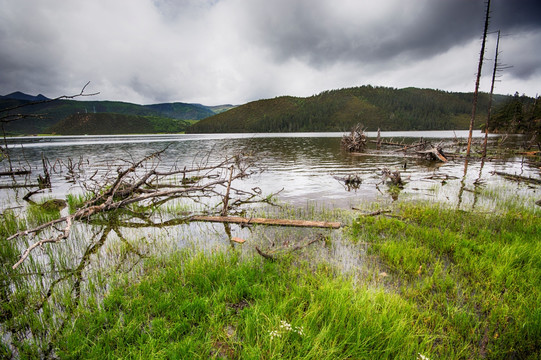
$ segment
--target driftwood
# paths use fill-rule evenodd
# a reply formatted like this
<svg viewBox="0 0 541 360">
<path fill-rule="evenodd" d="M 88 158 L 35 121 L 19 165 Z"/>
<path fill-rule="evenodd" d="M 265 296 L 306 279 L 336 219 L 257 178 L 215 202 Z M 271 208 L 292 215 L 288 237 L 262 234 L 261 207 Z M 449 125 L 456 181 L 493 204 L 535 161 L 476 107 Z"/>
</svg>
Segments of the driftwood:
<svg viewBox="0 0 541 360">
<path fill-rule="evenodd" d="M 428 150 L 418 151 L 417 150 L 417 154 L 430 156 L 431 158 L 435 160 L 439 160 L 443 162 L 448 162 L 447 158 L 446 157 L 441 148 L 437 147 L 434 147 Z"/>
<path fill-rule="evenodd" d="M 361 125 L 359 124 L 352 128 L 350 134 L 343 136 L 341 142 L 341 146 L 349 152 L 364 152 L 366 148 L 367 144 L 367 138 Z"/>
<path fill-rule="evenodd" d="M 341 227 L 341 222 L 312 221 L 302 220 L 280 219 L 256 218 L 248 218 L 232 216 L 206 216 L 202 215 L 200 216 L 193 216 L 189 219 L 192 221 L 213 222 L 230 223 L 234 223 L 247 225 L 254 224 L 266 225 L 281 226 L 304 227 L 326 228 L 337 229 Z"/>
<path fill-rule="evenodd" d="M 8 171 L 0 172 L 0 176 L 5 176 L 22 175 L 26 175 L 31 174 L 31 171 L 29 170 L 15 170 L 11 171 Z"/>
<path fill-rule="evenodd" d="M 422 156 L 432 160 L 447 162 L 448 159 L 439 144 L 435 146 L 421 138 L 418 142 L 411 144 L 404 144 L 403 141 L 399 143 L 392 140 L 386 141 L 382 141 L 379 129 L 376 140 L 367 140 L 366 136 L 361 126 L 357 125 L 352 129 L 350 134 L 342 136 L 341 146 L 354 155 L 362 155 L 366 152 L 367 144 L 368 142 L 376 144 L 376 151 L 369 152 L 368 155 L 375 156 L 390 156 L 389 154 L 384 152 L 381 149 L 382 145 L 398 147 L 398 149 L 393 150 L 392 153 L 403 152 L 405 156 Z"/>
<path fill-rule="evenodd" d="M 341 183 L 343 183 L 344 188 L 348 191 L 355 190 L 359 189 L 361 184 L 362 184 L 362 178 L 357 174 L 350 174 L 345 177 L 332 176 Z"/>
<path fill-rule="evenodd" d="M 382 171 L 382 183 L 385 183 L 388 178 L 391 180 L 392 184 L 398 186 L 402 186 L 403 182 L 399 171 L 397 170 L 391 172 L 391 170 L 387 168 L 383 168 Z"/>
<path fill-rule="evenodd" d="M 14 270 L 27 258 L 33 250 L 47 243 L 55 243 L 68 239 L 72 225 L 77 221 L 91 222 L 98 217 L 94 216 L 121 209 L 128 213 L 133 213 L 129 206 L 133 204 L 139 204 L 138 209 L 152 209 L 170 200 L 181 198 L 189 199 L 207 207 L 206 213 L 221 213 L 226 209 L 254 202 L 259 198 L 266 202 L 265 198 L 261 197 L 261 191 L 257 188 L 247 191 L 232 186 L 233 181 L 247 177 L 256 172 L 255 165 L 252 158 L 238 154 L 227 157 L 221 162 L 215 165 L 202 164 L 191 169 L 173 169 L 166 172 L 158 171 L 159 155 L 167 149 L 153 153 L 138 162 L 130 162 L 127 168 L 110 169 L 101 180 L 95 180 L 92 191 L 90 185 L 85 189 L 95 195 L 73 213 L 29 229 L 20 231 L 8 237 L 7 242 L 19 237 L 37 234 L 46 229 L 50 235 L 46 238 L 37 239 L 24 250 L 19 261 L 13 265 Z M 194 181 L 187 184 L 179 184 L 177 178 L 191 172 L 195 172 Z M 215 205 L 211 204 L 205 205 L 202 200 L 212 199 L 220 199 L 220 204 Z M 185 216 L 181 221 L 186 222 L 191 216 Z M 61 230 L 55 227 L 61 224 L 65 224 Z M 203 161 L 208 161 L 210 154 Z M 235 198 L 231 198 L 231 194 L 235 194 Z M 119 218 L 117 224 L 123 221 Z"/>
<path fill-rule="evenodd" d="M 503 172 L 495 171 L 492 173 L 503 177 L 509 180 L 517 181 L 520 182 L 524 182 L 534 184 L 541 184 L 541 179 L 539 179 L 528 177 L 518 175 L 510 174 Z"/>
</svg>

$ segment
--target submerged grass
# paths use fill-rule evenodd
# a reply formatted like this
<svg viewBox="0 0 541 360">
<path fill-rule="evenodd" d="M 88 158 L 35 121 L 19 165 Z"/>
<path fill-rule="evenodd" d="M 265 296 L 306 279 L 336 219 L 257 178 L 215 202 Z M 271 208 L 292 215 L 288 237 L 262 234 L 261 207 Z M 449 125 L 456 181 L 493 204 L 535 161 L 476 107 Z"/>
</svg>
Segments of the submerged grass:
<svg viewBox="0 0 541 360">
<path fill-rule="evenodd" d="M 427 350 L 431 336 L 422 336 L 422 325 L 414 318 L 415 306 L 395 295 L 388 294 L 382 289 L 372 289 L 364 286 L 356 287 L 348 280 L 334 275 L 322 266 L 311 272 L 305 266 L 291 266 L 291 259 L 286 258 L 279 262 L 268 262 L 258 258 L 241 261 L 234 253 L 209 256 L 198 255 L 191 257 L 179 253 L 164 262 L 148 262 L 145 279 L 135 285 L 117 284 L 107 297 L 101 307 L 93 306 L 80 312 L 72 325 L 67 328 L 58 344 L 57 355 L 67 358 L 237 358 L 241 359 L 288 358 L 316 358 L 327 359 L 350 358 L 396 358 L 402 356 L 415 358 L 417 352 Z"/>
<path fill-rule="evenodd" d="M 368 248 L 367 266 L 371 266 L 377 280 L 359 279 L 339 274 L 329 264 L 300 261 L 292 253 L 273 263 L 260 258 L 243 258 L 234 252 L 202 255 L 175 254 L 169 258 L 147 261 L 144 278 L 134 285 L 119 281 L 102 303 L 78 311 L 76 318 L 65 330 L 56 346 L 58 356 L 68 358 L 192 358 L 267 359 L 418 358 L 420 354 L 429 358 L 463 359 L 476 358 L 500 359 L 515 358 L 539 358 L 541 345 L 541 246 L 539 242 L 541 223 L 536 213 L 527 210 L 494 214 L 472 213 L 426 204 L 400 204 L 391 216 L 361 217 L 348 229 L 352 242 Z"/>
<path fill-rule="evenodd" d="M 295 251 L 281 251 L 275 262 L 264 259 L 252 251 L 240 251 L 240 245 L 206 248 L 201 251 L 188 246 L 181 250 L 167 249 L 167 255 L 149 251 L 153 241 L 138 230 L 133 238 L 121 237 L 116 224 L 111 226 L 111 243 L 100 251 L 119 258 L 134 258 L 141 266 L 135 275 L 111 270 L 83 272 L 91 256 L 98 264 L 103 255 L 98 251 L 106 239 L 99 234 L 85 247 L 73 250 L 81 260 L 70 266 L 69 253 L 49 254 L 50 262 L 30 260 L 19 273 L 9 268 L 20 253 L 21 245 L 7 244 L 5 238 L 16 231 L 59 215 L 30 208 L 25 219 L 6 211 L 0 224 L 2 267 L 1 286 L 0 331 L 4 333 L 0 345 L 0 358 L 104 358 L 327 359 L 395 359 L 399 358 L 492 359 L 533 359 L 541 357 L 541 253 L 539 212 L 516 201 L 501 201 L 497 212 L 467 212 L 429 203 L 395 203 L 384 207 L 393 211 L 375 216 L 363 216 L 339 210 L 326 211 L 307 204 L 306 209 L 283 208 L 280 217 L 334 220 L 338 217 L 351 224 L 340 236 L 349 244 L 339 249 L 355 254 L 355 265 L 339 271 L 340 262 L 325 258 L 319 250 L 300 254 Z M 243 246 L 245 250 L 262 241 L 282 247 L 297 236 L 294 229 L 263 230 L 256 228 Z M 58 285 L 47 301 L 42 301 L 51 285 L 42 279 L 43 273 L 56 271 L 56 279 L 62 278 L 61 270 L 71 267 L 65 286 Z M 337 247 L 336 237 L 326 235 L 327 247 Z M 84 199 L 69 200 L 71 208 Z M 305 232 L 300 237 L 312 238 L 313 232 Z M 76 291 L 87 291 L 85 296 L 75 296 Z M 489 190 L 480 194 L 491 198 Z M 169 211 L 185 211 L 182 206 Z"/>
<path fill-rule="evenodd" d="M 422 205 L 402 204 L 394 217 L 367 218 L 358 220 L 352 227 L 353 237 L 370 242 L 369 251 L 378 261 L 380 267 L 391 275 L 384 278 L 385 285 L 400 295 L 402 299 L 418 306 L 419 315 L 425 323 L 428 331 L 435 336 L 431 353 L 447 358 L 538 358 L 541 354 L 541 265 L 541 222 L 538 215 L 532 210 L 506 211 L 495 214 L 472 213 L 448 209 L 435 205 Z"/>
</svg>

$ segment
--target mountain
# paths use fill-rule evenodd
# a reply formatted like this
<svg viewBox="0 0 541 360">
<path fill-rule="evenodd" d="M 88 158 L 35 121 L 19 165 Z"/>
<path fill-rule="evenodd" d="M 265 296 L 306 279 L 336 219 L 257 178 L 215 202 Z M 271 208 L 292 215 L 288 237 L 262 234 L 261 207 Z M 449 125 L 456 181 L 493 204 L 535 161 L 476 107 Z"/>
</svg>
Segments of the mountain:
<svg viewBox="0 0 541 360">
<path fill-rule="evenodd" d="M 122 114 L 106 113 L 79 113 L 70 115 L 56 124 L 50 127 L 47 132 L 60 135 L 80 135 L 80 134 L 93 135 L 141 134 L 160 133 L 178 133 L 184 131 L 189 125 L 189 121 L 175 119 L 155 117 L 156 116 L 143 116 Z"/>
<path fill-rule="evenodd" d="M 469 128 L 473 97 L 473 93 L 454 93 L 429 89 L 408 88 L 400 89 L 384 87 L 363 86 L 359 87 L 328 91 L 306 98 L 286 96 L 250 102 L 227 111 L 201 120 L 188 128 L 186 133 L 249 132 L 337 131 L 347 131 L 360 122 L 368 131 L 374 131 L 379 128 L 384 131 L 399 130 L 448 130 Z M 488 104 L 488 94 L 480 94 L 478 102 L 478 119 L 486 116 Z M 493 101 L 496 105 L 510 96 L 495 95 Z"/>
<path fill-rule="evenodd" d="M 10 99 L 14 100 L 33 101 L 44 101 L 49 100 L 48 98 L 41 94 L 40 94 L 36 96 L 26 94 L 19 91 L 3 96 L 0 96 L 0 99 Z"/>
<path fill-rule="evenodd" d="M 174 103 L 165 103 L 149 105 L 145 105 L 146 108 L 153 110 L 160 114 L 160 115 L 176 119 L 185 119 L 196 120 L 215 115 L 215 112 L 208 107 L 198 104 L 188 104 L 176 102 Z"/>
<path fill-rule="evenodd" d="M 141 105 L 124 102 L 110 101 L 91 101 L 61 100 L 43 101 L 48 99 L 42 95 L 34 96 L 18 92 L 0 97 L 0 117 L 12 114 L 21 114 L 24 118 L 4 124 L 7 135 L 14 135 L 46 133 L 51 127 L 70 116 L 76 114 L 106 113 L 113 114 L 119 114 L 160 118 L 162 122 L 171 120 L 169 128 L 178 128 L 178 122 L 172 120 L 199 120 L 213 115 L 217 112 L 206 106 L 198 104 L 189 104 L 180 102 L 148 105 Z"/>
</svg>

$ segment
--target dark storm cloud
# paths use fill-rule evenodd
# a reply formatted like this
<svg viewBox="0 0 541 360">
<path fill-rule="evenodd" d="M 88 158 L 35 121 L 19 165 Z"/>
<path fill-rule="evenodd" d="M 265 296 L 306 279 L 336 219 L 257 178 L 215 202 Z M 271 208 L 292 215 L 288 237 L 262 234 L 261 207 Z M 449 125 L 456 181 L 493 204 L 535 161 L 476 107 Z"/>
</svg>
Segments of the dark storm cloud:
<svg viewBox="0 0 541 360">
<path fill-rule="evenodd" d="M 398 58 L 402 60 L 414 60 L 444 52 L 453 46 L 462 45 L 473 38 L 481 38 L 485 5 L 483 1 L 461 0 L 448 0 L 440 1 L 426 0 L 377 2 L 369 1 L 356 3 L 353 7 L 351 2 L 331 2 L 323 0 L 308 0 L 298 1 L 280 0 L 269 2 L 251 2 L 249 15 L 254 29 L 254 41 L 268 46 L 278 61 L 286 61 L 292 58 L 304 59 L 316 66 L 328 65 L 339 61 L 350 62 L 371 62 L 376 61 L 386 63 Z M 537 1 L 518 2 L 501 0 L 494 2 L 493 23 L 510 31 L 517 29 L 539 29 L 541 9 Z"/>
<path fill-rule="evenodd" d="M 501 37 L 502 62 L 511 66 L 505 70 L 505 73 L 517 78 L 526 80 L 531 78 L 536 75 L 541 75 L 541 40 L 539 36 L 541 29 L 541 1 L 536 0 L 518 1 L 513 1 L 497 0 L 492 7 L 490 25 L 492 31 L 501 30 L 502 38 Z"/>
<path fill-rule="evenodd" d="M 507 33 L 526 31 L 539 31 L 541 28 L 541 1 L 537 0 L 493 0 L 491 4 L 491 16 L 490 25 L 493 31 L 499 29 Z"/>
</svg>

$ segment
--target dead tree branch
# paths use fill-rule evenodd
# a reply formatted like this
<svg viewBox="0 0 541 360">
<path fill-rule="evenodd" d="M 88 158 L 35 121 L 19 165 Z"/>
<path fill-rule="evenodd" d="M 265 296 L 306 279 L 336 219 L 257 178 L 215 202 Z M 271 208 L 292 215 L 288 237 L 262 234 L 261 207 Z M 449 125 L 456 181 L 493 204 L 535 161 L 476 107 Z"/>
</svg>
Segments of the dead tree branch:
<svg viewBox="0 0 541 360">
<path fill-rule="evenodd" d="M 254 198 L 259 198 L 263 201 L 269 201 L 261 196 L 261 191 L 256 188 L 249 191 L 235 188 L 234 182 L 247 177 L 255 172 L 254 165 L 252 161 L 241 154 L 227 157 L 216 165 L 190 169 L 186 168 L 166 171 L 158 171 L 159 157 L 166 149 L 147 155 L 142 160 L 130 163 L 124 168 L 120 167 L 116 169 L 116 176 L 111 176 L 114 171 L 109 171 L 104 174 L 101 181 L 94 180 L 93 197 L 71 214 L 51 221 L 33 228 L 20 231 L 7 238 L 8 241 L 21 237 L 39 233 L 47 229 L 55 233 L 55 225 L 65 223 L 65 227 L 58 235 L 38 240 L 26 249 L 17 263 L 12 266 L 15 270 L 30 254 L 33 250 L 46 244 L 59 242 L 69 237 L 72 225 L 77 221 L 90 221 L 96 214 L 102 214 L 121 209 L 127 210 L 126 213 L 137 213 L 130 210 L 130 206 L 136 204 L 148 208 L 158 206 L 175 199 L 186 199 L 203 205 L 207 205 L 207 209 L 215 209 L 215 214 L 222 214 L 233 207 L 239 207 L 246 203 L 255 202 Z M 217 210 L 211 203 L 212 198 L 224 205 L 221 210 Z M 185 222 L 197 213 L 182 216 L 180 223 Z M 186 173 L 195 173 L 191 181 L 186 181 Z M 145 224 L 152 226 L 153 222 L 149 221 Z"/>
</svg>

